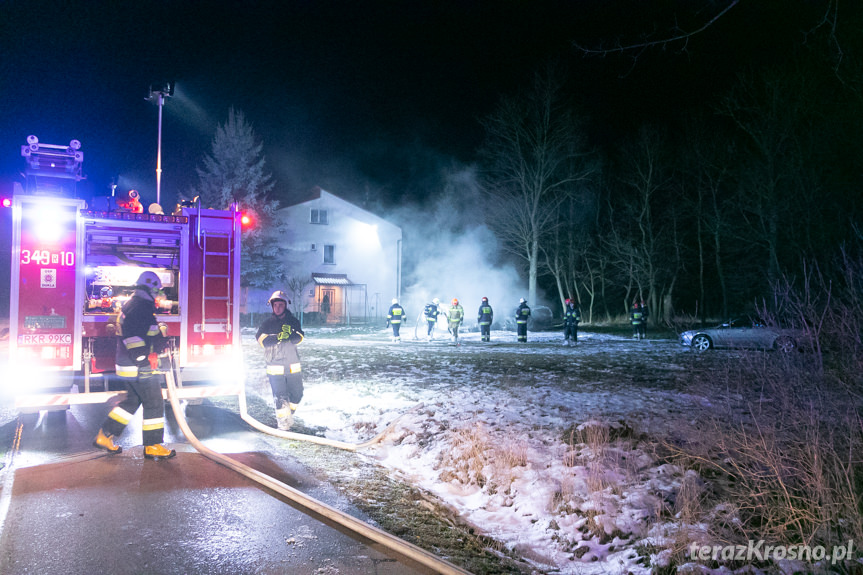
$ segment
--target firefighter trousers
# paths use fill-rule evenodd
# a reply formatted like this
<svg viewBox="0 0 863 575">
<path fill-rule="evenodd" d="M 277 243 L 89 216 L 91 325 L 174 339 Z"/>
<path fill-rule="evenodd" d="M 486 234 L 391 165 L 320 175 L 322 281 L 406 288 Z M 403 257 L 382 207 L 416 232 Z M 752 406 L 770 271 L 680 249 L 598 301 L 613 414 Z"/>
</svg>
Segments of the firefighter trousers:
<svg viewBox="0 0 863 575">
<path fill-rule="evenodd" d="M 293 371 L 290 367 L 276 366 L 267 366 L 267 373 L 276 406 L 280 405 L 280 400 L 285 400 L 293 404 L 299 404 L 303 396 L 303 390 L 302 374 L 298 364 L 294 364 Z M 282 368 L 283 373 L 277 373 L 280 367 Z"/>
<path fill-rule="evenodd" d="M 134 416 L 139 407 L 143 405 L 142 439 L 145 446 L 163 443 L 165 422 L 164 403 L 161 391 L 160 378 L 154 374 L 149 367 L 139 369 L 137 377 L 119 377 L 124 383 L 127 390 L 127 397 L 110 411 L 101 429 L 108 435 L 119 436 Z"/>
</svg>

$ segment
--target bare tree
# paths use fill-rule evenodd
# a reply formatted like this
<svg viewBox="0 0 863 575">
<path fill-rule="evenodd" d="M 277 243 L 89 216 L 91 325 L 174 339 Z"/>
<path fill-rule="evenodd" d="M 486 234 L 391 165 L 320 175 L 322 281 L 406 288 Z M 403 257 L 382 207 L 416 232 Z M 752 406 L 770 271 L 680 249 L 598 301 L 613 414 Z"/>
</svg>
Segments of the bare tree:
<svg viewBox="0 0 863 575">
<path fill-rule="evenodd" d="M 719 111 L 729 117 L 740 130 L 744 148 L 738 156 L 737 171 L 738 184 L 741 188 L 743 215 L 748 224 L 748 240 L 764 251 L 767 279 L 773 283 L 781 277 L 783 254 L 791 252 L 788 248 L 796 243 L 800 226 L 796 224 L 794 215 L 805 202 L 802 197 L 808 193 L 801 183 L 804 178 L 804 139 L 811 128 L 806 125 L 809 113 L 806 107 L 807 83 L 805 76 L 777 73 L 743 75 L 737 87 L 721 103 Z"/>
<path fill-rule="evenodd" d="M 564 98 L 564 75 L 557 69 L 550 67 L 536 74 L 531 89 L 517 97 L 504 98 L 495 112 L 482 121 L 487 135 L 482 151 L 485 167 L 482 177 L 483 192 L 487 195 L 489 208 L 488 221 L 490 227 L 502 241 L 504 249 L 523 260 L 528 270 L 528 303 L 536 304 L 537 281 L 542 243 L 552 236 L 559 221 L 557 213 L 562 201 L 573 193 L 575 184 L 587 178 L 595 170 L 589 153 L 586 149 L 582 120 Z"/>
<path fill-rule="evenodd" d="M 632 276 L 628 279 L 627 302 L 631 296 L 648 302 L 652 311 L 651 318 L 655 321 L 661 314 L 660 302 L 664 304 L 664 296 L 673 290 L 679 258 L 673 239 L 676 222 L 675 212 L 671 207 L 671 165 L 668 157 L 664 135 L 651 127 L 642 127 L 636 141 L 624 149 L 620 170 L 621 195 L 614 228 L 609 245 L 616 254 L 618 269 Z M 633 286 L 636 293 L 631 293 Z"/>
</svg>

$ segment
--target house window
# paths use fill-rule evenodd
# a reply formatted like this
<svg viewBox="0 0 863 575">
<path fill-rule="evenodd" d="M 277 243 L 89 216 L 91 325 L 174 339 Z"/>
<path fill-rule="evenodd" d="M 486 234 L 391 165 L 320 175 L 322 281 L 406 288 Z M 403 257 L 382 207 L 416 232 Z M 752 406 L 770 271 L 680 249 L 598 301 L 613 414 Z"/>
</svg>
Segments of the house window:
<svg viewBox="0 0 863 575">
<path fill-rule="evenodd" d="M 334 257 L 334 251 L 335 245 L 324 245 L 324 250 L 323 264 L 335 264 Z"/>
<path fill-rule="evenodd" d="M 327 210 L 321 209 L 311 209 L 310 223 L 317 224 L 328 225 L 328 215 Z"/>
<path fill-rule="evenodd" d="M 311 251 L 316 251 L 317 249 L 317 245 L 314 243 L 312 243 L 310 247 Z"/>
</svg>

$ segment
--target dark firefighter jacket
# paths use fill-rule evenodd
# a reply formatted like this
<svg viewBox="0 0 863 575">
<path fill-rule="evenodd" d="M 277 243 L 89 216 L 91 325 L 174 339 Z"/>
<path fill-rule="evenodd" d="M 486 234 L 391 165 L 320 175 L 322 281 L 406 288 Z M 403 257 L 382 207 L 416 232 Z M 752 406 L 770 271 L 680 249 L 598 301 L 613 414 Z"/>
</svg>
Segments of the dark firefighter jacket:
<svg viewBox="0 0 863 575">
<path fill-rule="evenodd" d="M 428 322 L 436 322 L 438 317 L 440 313 L 438 306 L 433 303 L 427 303 L 424 309 L 424 316 Z"/>
<path fill-rule="evenodd" d="M 517 324 L 526 324 L 531 314 L 531 310 L 526 303 L 521 303 L 516 311 L 515 318 Z"/>
<path fill-rule="evenodd" d="M 118 319 L 118 332 L 116 358 L 116 374 L 120 377 L 137 377 L 139 368 L 149 368 L 148 354 L 153 353 L 160 353 L 164 348 L 167 339 L 161 334 L 155 315 L 155 302 L 137 293 L 123 306 Z"/>
<path fill-rule="evenodd" d="M 300 362 L 297 345 L 303 341 L 304 335 L 299 320 L 287 309 L 282 317 L 273 315 L 264 321 L 259 328 L 256 335 L 256 339 L 262 345 L 267 365 L 282 365 L 289 369 L 286 373 L 298 373 Z"/>
<path fill-rule="evenodd" d="M 388 311 L 387 320 L 388 324 L 400 324 L 405 314 L 403 307 L 399 304 L 393 304 Z"/>
<path fill-rule="evenodd" d="M 567 326 L 571 326 L 576 325 L 580 322 L 581 318 L 580 313 L 580 309 L 576 306 L 571 308 L 567 307 L 564 313 L 564 324 Z"/>
<path fill-rule="evenodd" d="M 485 303 L 479 307 L 477 320 L 478 324 L 483 325 L 491 325 L 493 322 L 493 309 L 489 304 Z"/>
</svg>

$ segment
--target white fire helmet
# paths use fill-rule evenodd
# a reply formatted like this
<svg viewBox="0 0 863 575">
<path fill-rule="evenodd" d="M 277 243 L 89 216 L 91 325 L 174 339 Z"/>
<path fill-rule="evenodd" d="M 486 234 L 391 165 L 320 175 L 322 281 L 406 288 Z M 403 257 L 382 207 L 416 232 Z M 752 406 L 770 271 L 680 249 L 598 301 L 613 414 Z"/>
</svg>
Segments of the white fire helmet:
<svg viewBox="0 0 863 575">
<path fill-rule="evenodd" d="M 154 298 L 162 288 L 162 284 L 161 281 L 156 273 L 152 271 L 145 271 L 139 275 L 136 284 L 137 287 L 145 291 Z"/>
<path fill-rule="evenodd" d="M 398 300 L 397 298 L 393 298 L 391 303 L 394 304 L 392 305 L 398 304 Z"/>
<path fill-rule="evenodd" d="M 526 300 L 523 298 L 521 298 L 520 301 L 520 303 L 526 303 Z"/>
<path fill-rule="evenodd" d="M 290 301 L 285 292 L 281 290 L 278 290 L 273 292 L 273 293 L 267 301 L 268 305 L 272 306 L 272 303 L 277 300 L 280 300 L 290 305 Z"/>
<path fill-rule="evenodd" d="M 432 301 L 433 304 L 438 305 L 440 304 L 440 300 L 438 298 L 434 298 Z"/>
</svg>

